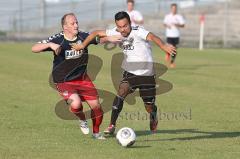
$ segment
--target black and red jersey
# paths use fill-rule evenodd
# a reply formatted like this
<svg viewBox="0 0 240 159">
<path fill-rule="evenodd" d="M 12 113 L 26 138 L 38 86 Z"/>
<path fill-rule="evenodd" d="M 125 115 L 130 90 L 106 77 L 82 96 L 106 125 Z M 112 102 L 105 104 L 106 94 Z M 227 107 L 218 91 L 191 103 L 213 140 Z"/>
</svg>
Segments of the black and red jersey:
<svg viewBox="0 0 240 159">
<path fill-rule="evenodd" d="M 49 37 L 47 40 L 43 40 L 39 43 L 48 43 L 50 42 L 61 45 L 61 50 L 59 54 L 58 55 L 54 54 L 53 67 L 52 74 L 54 83 L 60 83 L 73 80 L 85 74 L 87 70 L 88 58 L 88 51 L 87 46 L 84 50 L 76 51 L 71 49 L 71 44 L 76 43 L 82 43 L 89 35 L 89 33 L 83 32 L 78 32 L 77 38 L 73 41 L 67 40 L 64 36 L 63 32 L 59 33 Z M 98 44 L 98 43 L 97 39 L 95 39 L 89 44 Z M 43 51 L 54 51 L 50 48 L 47 49 Z"/>
</svg>

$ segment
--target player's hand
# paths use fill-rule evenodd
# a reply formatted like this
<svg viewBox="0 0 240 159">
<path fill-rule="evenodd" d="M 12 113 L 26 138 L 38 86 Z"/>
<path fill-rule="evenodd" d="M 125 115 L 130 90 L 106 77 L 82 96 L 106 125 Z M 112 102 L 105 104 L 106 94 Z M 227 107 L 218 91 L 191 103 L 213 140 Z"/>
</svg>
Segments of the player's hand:
<svg viewBox="0 0 240 159">
<path fill-rule="evenodd" d="M 61 46 L 57 44 L 53 43 L 49 43 L 50 47 L 54 52 L 56 55 L 59 55 L 61 51 Z"/>
<path fill-rule="evenodd" d="M 83 44 L 77 44 L 75 43 L 70 46 L 72 46 L 71 49 L 73 50 L 80 51 L 78 50 L 83 50 L 84 48 Z"/>
<path fill-rule="evenodd" d="M 113 43 L 118 43 L 122 41 L 123 37 L 120 35 L 116 35 L 112 36 L 107 36 L 107 41 Z"/>
<path fill-rule="evenodd" d="M 176 49 L 173 45 L 169 44 L 164 44 L 164 47 L 163 45 L 162 50 L 171 55 L 175 55 L 176 53 Z"/>
</svg>

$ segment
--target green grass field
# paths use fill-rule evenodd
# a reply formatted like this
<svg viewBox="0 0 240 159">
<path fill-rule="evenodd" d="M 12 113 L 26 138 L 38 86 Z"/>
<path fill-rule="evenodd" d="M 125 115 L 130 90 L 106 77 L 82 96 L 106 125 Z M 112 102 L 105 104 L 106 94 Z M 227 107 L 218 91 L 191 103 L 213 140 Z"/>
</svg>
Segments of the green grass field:
<svg viewBox="0 0 240 159">
<path fill-rule="evenodd" d="M 136 132 L 137 136 L 137 140 L 133 147 L 129 148 L 124 148 L 118 145 L 114 137 L 110 137 L 105 141 L 101 141 L 93 140 L 91 135 L 84 136 L 78 127 L 78 122 L 74 120 L 63 120 L 58 117 L 55 112 L 55 105 L 61 98 L 56 91 L 49 87 L 48 78 L 51 71 L 52 55 L 48 53 L 38 54 L 34 54 L 30 52 L 31 43 L 0 43 L 0 81 L 1 94 L 0 99 L 1 104 L 0 115 L 0 159 L 63 159 L 67 158 L 72 159 L 95 159 L 108 158 L 121 159 L 126 158 L 147 159 L 154 159 L 158 158 L 165 159 L 175 158 L 182 159 L 228 159 L 239 158 L 240 154 L 240 97 L 240 75 L 239 50 L 227 50 L 223 49 L 205 50 L 201 52 L 195 49 L 179 49 L 179 54 L 177 60 L 177 67 L 169 70 L 160 78 L 173 83 L 173 89 L 166 93 L 159 95 L 156 102 L 162 114 L 157 133 L 153 135 L 149 135 L 149 122 L 145 117 L 145 111 L 141 99 L 137 98 L 136 104 L 132 105 L 125 104 L 121 115 L 118 121 L 118 128 L 126 126 L 133 128 Z M 120 50 L 105 51 L 102 47 L 91 46 L 90 53 L 98 56 L 103 59 L 103 67 L 94 82 L 98 88 L 115 93 L 115 90 L 111 82 L 110 63 L 113 53 Z M 153 49 L 155 62 L 164 63 L 164 55 L 158 48 L 154 47 Z M 101 130 L 107 127 L 110 119 L 110 113 L 106 113 L 104 119 Z M 136 116 L 136 111 L 140 114 L 140 116 Z"/>
</svg>

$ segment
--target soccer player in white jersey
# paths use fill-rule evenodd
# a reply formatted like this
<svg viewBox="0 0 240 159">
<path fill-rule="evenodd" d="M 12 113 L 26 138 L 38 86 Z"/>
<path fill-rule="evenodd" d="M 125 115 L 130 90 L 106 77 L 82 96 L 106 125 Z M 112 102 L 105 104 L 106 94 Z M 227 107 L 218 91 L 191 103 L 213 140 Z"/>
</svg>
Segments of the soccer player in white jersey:
<svg viewBox="0 0 240 159">
<path fill-rule="evenodd" d="M 172 5 L 171 3 L 171 13 L 167 14 L 164 19 L 164 25 L 166 29 L 166 33 L 167 41 L 170 45 L 171 44 L 176 47 L 179 43 L 180 39 L 180 33 L 179 28 L 183 28 L 185 25 L 185 21 L 181 14 L 177 14 L 177 4 L 173 3 Z M 175 63 L 176 55 L 172 56 L 169 56 L 169 54 L 166 54 L 166 60 L 170 65 L 171 68 L 173 68 L 175 67 Z"/>
<path fill-rule="evenodd" d="M 153 42 L 157 45 L 164 51 L 170 54 L 175 54 L 175 47 L 171 45 L 163 43 L 161 39 L 152 33 L 148 31 L 141 27 L 131 27 L 131 23 L 129 15 L 125 12 L 121 11 L 123 12 L 118 12 L 115 16 L 115 22 L 117 27 L 109 30 L 101 30 L 93 31 L 82 44 L 76 44 L 72 46 L 73 49 L 78 50 L 84 49 L 96 36 L 103 37 L 117 35 L 121 35 L 120 41 L 120 45 L 122 49 L 125 56 L 122 65 L 123 73 L 123 77 L 119 85 L 119 88 L 116 96 L 113 102 L 112 109 L 111 119 L 109 127 L 104 131 L 107 134 L 113 134 L 115 130 L 116 124 L 117 119 L 123 107 L 123 103 L 125 98 L 128 94 L 132 93 L 138 88 L 141 97 L 144 103 L 145 107 L 147 111 L 150 115 L 150 129 L 152 133 L 156 132 L 158 123 L 157 116 L 157 108 L 155 104 L 156 89 L 155 86 L 156 85 L 155 80 L 151 47 L 149 41 Z"/>
<path fill-rule="evenodd" d="M 144 21 L 142 14 L 138 11 L 136 10 L 134 10 L 134 4 L 135 4 L 134 0 L 127 0 L 127 11 L 126 11 L 129 15 L 130 16 L 131 24 L 132 26 L 136 26 L 143 25 Z"/>
</svg>

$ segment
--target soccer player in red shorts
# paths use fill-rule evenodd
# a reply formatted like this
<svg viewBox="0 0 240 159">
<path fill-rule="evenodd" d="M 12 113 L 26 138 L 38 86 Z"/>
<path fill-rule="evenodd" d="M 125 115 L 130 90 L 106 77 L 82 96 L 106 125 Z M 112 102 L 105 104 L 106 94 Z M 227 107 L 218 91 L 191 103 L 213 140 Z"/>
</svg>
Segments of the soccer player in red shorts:
<svg viewBox="0 0 240 159">
<path fill-rule="evenodd" d="M 72 44 L 81 43 L 89 36 L 89 33 L 78 31 L 78 22 L 76 16 L 72 13 L 68 13 L 63 16 L 61 22 L 63 31 L 50 37 L 46 40 L 44 40 L 32 46 L 32 52 L 37 53 L 47 51 L 53 51 L 54 58 L 53 63 L 52 77 L 57 89 L 59 92 L 70 106 L 70 111 L 76 115 L 79 119 L 80 123 L 80 128 L 84 134 L 88 134 L 89 130 L 83 109 L 82 102 L 86 102 L 90 106 L 91 110 L 91 114 L 93 126 L 93 137 L 97 139 L 105 139 L 99 132 L 99 128 L 103 118 L 103 112 L 101 108 L 96 88 L 87 74 L 88 53 L 88 49 L 86 48 L 80 51 L 72 50 L 71 47 Z M 104 42 L 104 39 L 95 38 L 95 39 L 91 41 L 91 44 L 97 44 L 100 42 Z M 105 41 L 111 41 L 106 39 L 105 39 Z"/>
</svg>

